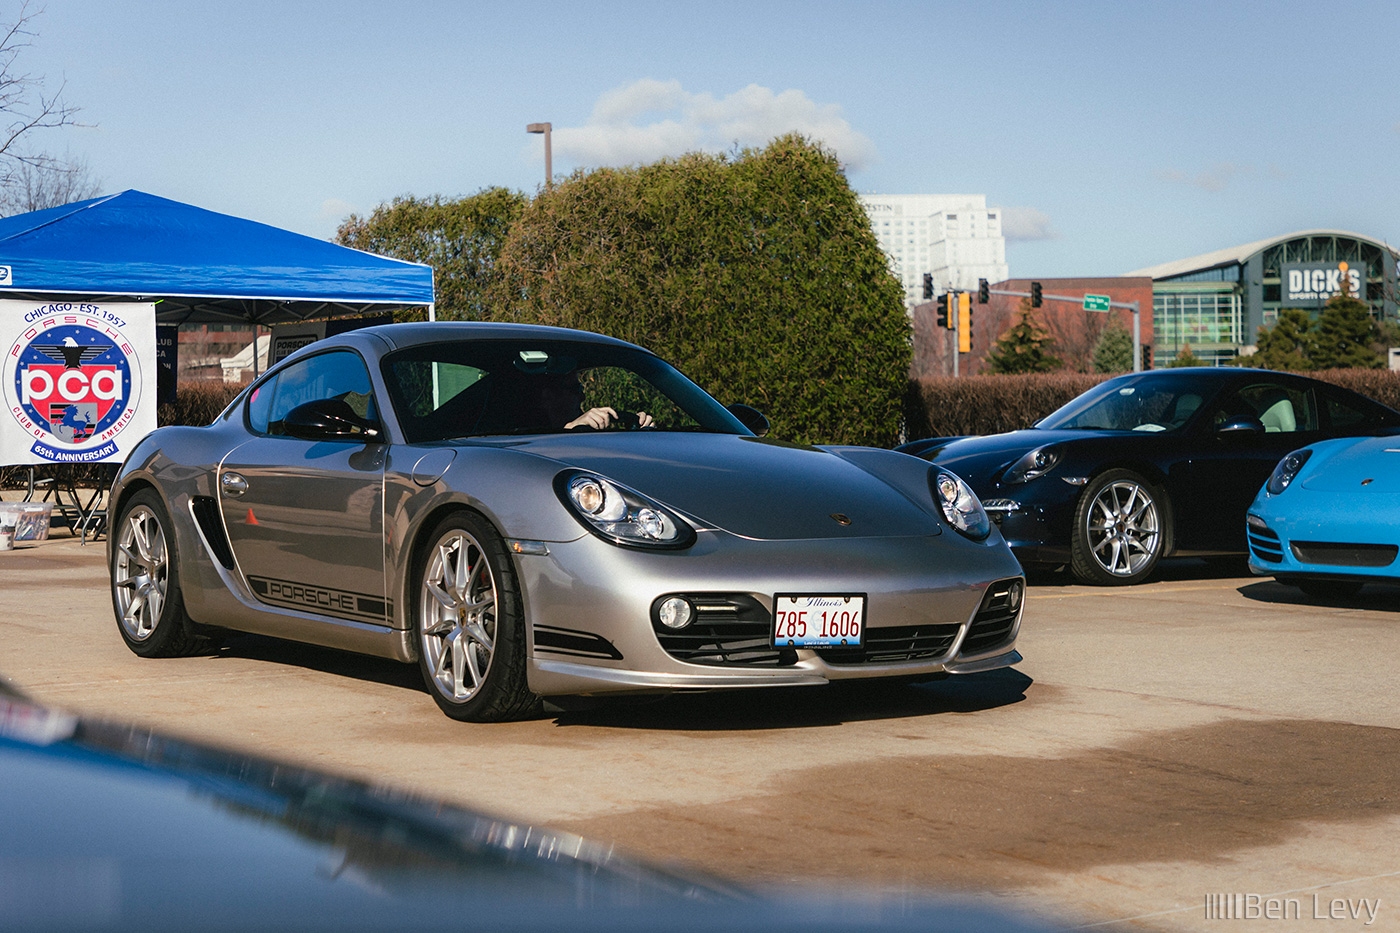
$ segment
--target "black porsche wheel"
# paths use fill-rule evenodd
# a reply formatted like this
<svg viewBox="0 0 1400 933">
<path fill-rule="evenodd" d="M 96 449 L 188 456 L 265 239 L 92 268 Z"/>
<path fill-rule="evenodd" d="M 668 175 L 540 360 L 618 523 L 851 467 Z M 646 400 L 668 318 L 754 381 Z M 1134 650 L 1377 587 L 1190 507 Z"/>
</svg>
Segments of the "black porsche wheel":
<svg viewBox="0 0 1400 933">
<path fill-rule="evenodd" d="M 524 615 L 514 572 L 501 538 L 481 517 L 465 512 L 451 515 L 436 527 L 418 561 L 415 625 L 422 676 L 441 709 L 453 719 L 480 722 L 504 721 L 523 717 L 539 707 L 539 699 L 529 692 L 526 677 Z"/>
<path fill-rule="evenodd" d="M 1164 495 L 1133 471 L 1119 469 L 1107 471 L 1095 478 L 1085 487 L 1076 511 L 1071 549 L 1071 570 L 1077 578 L 1086 583 L 1105 585 L 1127 585 L 1143 581 L 1153 572 L 1167 545 L 1169 517 Z"/>
<path fill-rule="evenodd" d="M 186 656 L 205 650 L 209 643 L 194 633 L 192 624 L 185 612 L 177 574 L 178 559 L 171 522 L 162 501 L 154 491 L 148 489 L 135 493 L 122 509 L 115 527 L 114 547 L 109 568 L 114 612 L 122 638 L 134 654 L 149 658 Z"/>
<path fill-rule="evenodd" d="M 1315 599 L 1325 600 L 1344 599 L 1356 596 L 1364 584 L 1343 580 L 1301 579 L 1295 582 L 1305 595 Z"/>
</svg>

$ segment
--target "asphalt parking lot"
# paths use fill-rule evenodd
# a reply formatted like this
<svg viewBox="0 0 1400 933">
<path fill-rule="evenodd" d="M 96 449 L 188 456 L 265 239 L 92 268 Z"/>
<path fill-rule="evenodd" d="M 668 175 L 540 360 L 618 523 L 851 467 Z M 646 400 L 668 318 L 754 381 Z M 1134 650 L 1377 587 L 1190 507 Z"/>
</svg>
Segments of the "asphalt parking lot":
<svg viewBox="0 0 1400 933">
<path fill-rule="evenodd" d="M 699 868 L 748 883 L 828 886 L 848 883 L 897 891 L 964 890 L 1070 926 L 1093 923 L 1108 929 L 1215 930 L 1256 922 L 1270 929 L 1400 929 L 1400 714 L 1393 693 L 1400 667 L 1400 587 L 1371 586 L 1356 599 L 1327 606 L 1229 563 L 1173 562 L 1156 582 L 1128 589 L 1093 589 L 1052 578 L 1033 580 L 1020 645 L 1025 661 L 1014 669 L 915 687 L 792 690 L 700 695 L 492 726 L 455 723 L 440 715 L 410 666 L 246 636 L 213 656 L 145 662 L 126 651 L 112 621 L 101 545 L 83 546 L 60 530 L 49 542 L 0 553 L 0 677 L 42 702 L 91 715 L 138 722 L 181 735 L 369 779 L 404 785 L 506 817 L 609 840 L 633 854 Z M 1236 895 L 1245 920 L 1226 921 L 1212 895 Z"/>
</svg>

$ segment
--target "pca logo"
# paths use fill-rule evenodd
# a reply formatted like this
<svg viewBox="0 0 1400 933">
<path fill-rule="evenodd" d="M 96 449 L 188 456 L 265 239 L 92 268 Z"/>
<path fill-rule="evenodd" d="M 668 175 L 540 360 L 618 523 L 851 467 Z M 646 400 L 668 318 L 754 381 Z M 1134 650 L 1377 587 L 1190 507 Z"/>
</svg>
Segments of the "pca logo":
<svg viewBox="0 0 1400 933">
<path fill-rule="evenodd" d="M 135 355 L 120 331 L 94 320 L 65 315 L 57 320 L 49 319 L 26 331 L 5 356 L 15 367 L 6 392 L 9 410 L 35 442 L 31 451 L 47 460 L 74 462 L 102 459 L 115 451 L 114 437 L 130 422 L 133 405 L 133 387 L 140 384 L 132 378 Z"/>
</svg>

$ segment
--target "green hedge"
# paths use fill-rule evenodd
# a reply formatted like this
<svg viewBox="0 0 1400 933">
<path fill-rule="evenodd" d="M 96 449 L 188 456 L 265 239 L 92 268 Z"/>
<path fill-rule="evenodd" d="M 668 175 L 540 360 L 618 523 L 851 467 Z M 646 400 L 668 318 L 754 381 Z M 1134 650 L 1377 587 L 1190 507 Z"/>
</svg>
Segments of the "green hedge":
<svg viewBox="0 0 1400 933">
<path fill-rule="evenodd" d="M 981 375 L 957 378 L 935 377 L 910 380 L 906 408 L 906 436 L 909 441 L 930 437 L 995 434 L 1027 427 L 1109 376 L 1067 373 L 1011 375 Z M 1338 369 L 1306 373 L 1310 377 L 1341 386 L 1400 411 L 1400 373 L 1384 370 Z"/>
</svg>

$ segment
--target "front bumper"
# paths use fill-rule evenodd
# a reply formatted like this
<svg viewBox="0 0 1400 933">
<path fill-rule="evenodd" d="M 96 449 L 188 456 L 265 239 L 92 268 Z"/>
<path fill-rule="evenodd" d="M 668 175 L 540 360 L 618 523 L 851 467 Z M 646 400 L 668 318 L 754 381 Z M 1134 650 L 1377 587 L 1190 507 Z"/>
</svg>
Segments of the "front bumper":
<svg viewBox="0 0 1400 933">
<path fill-rule="evenodd" d="M 1317 501 L 1317 494 L 1309 495 L 1307 510 L 1285 510 L 1257 500 L 1247 515 L 1248 565 L 1253 574 L 1288 579 L 1329 579 L 1362 582 L 1400 581 L 1400 530 L 1386 517 L 1400 514 L 1400 496 L 1393 502 L 1375 504 L 1389 507 L 1358 510 L 1355 502 L 1340 496 Z"/>
<path fill-rule="evenodd" d="M 568 543 L 549 543 L 546 555 L 517 555 L 516 562 L 530 631 L 528 672 L 531 691 L 544 696 L 815 685 L 837 680 L 967 673 L 1008 666 L 1022 660 L 1014 648 L 1025 600 L 1011 608 L 1008 588 L 1013 581 L 1025 592 L 1019 564 L 1000 540 L 974 544 L 950 532 L 930 537 L 757 541 L 708 530 L 685 552 L 650 552 L 619 548 L 589 535 Z M 779 649 L 772 647 L 769 615 L 775 593 L 866 594 L 865 647 L 858 649 Z M 651 615 L 658 597 L 681 593 L 743 608 L 715 625 L 716 645 L 707 651 L 694 638 L 683 652 L 669 636 L 665 646 Z"/>
</svg>

